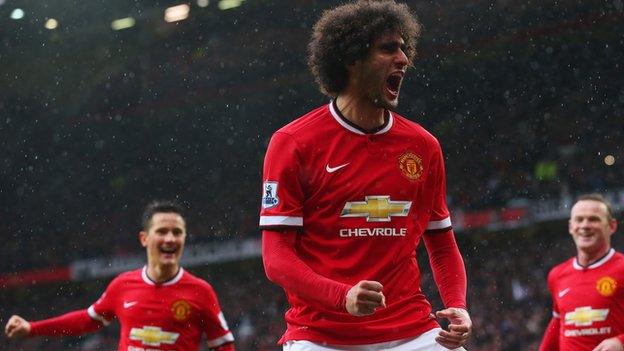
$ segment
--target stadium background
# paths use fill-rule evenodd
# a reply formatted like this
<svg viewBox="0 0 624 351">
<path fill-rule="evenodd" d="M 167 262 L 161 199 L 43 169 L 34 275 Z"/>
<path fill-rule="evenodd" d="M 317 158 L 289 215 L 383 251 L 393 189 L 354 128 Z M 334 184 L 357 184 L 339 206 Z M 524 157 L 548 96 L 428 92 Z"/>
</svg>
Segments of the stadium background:
<svg viewBox="0 0 624 351">
<path fill-rule="evenodd" d="M 183 3 L 171 1 L 134 1 L 0 0 L 0 233 L 0 319 L 3 325 L 13 312 L 34 320 L 90 305 L 118 271 L 142 265 L 144 253 L 137 242 L 138 216 L 147 201 L 157 198 L 177 198 L 188 206 L 189 238 L 184 266 L 213 284 L 237 341 L 237 350 L 276 350 L 275 342 L 284 328 L 282 317 L 286 302 L 281 290 L 265 280 L 259 257 L 257 218 L 261 189 L 261 163 L 270 134 L 279 127 L 328 99 L 319 94 L 306 67 L 306 45 L 312 24 L 334 1 L 309 0 L 275 1 L 200 0 L 188 3 L 188 17 L 171 23 L 164 20 L 165 9 Z M 624 115 L 624 7 L 621 0 L 555 1 L 441 1 L 409 1 L 425 26 L 417 60 L 404 85 L 398 111 L 425 126 L 441 140 L 446 159 L 448 178 L 448 199 L 469 279 L 469 307 L 476 328 L 469 350 L 535 350 L 551 313 L 545 278 L 550 267 L 575 253 L 564 222 L 575 194 L 595 190 L 609 195 L 621 213 L 624 202 Z M 117 328 L 113 327 L 81 338 L 0 340 L 1 350 L 110 350 L 116 348 Z M 422 282 L 436 309 L 441 305 L 427 268 Z M 130 17 L 135 25 L 114 31 L 111 22 Z M 622 229 L 616 234 L 615 249 L 622 250 Z M 428 268 L 422 247 L 418 259 Z M 128 19 L 115 25 L 132 24 Z"/>
</svg>

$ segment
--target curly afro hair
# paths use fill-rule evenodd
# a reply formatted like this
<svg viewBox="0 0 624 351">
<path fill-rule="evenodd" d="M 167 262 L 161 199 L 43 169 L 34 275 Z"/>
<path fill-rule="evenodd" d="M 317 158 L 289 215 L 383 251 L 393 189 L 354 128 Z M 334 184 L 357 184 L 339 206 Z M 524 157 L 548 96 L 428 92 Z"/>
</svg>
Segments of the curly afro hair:
<svg viewBox="0 0 624 351">
<path fill-rule="evenodd" d="M 309 54 L 308 64 L 322 93 L 335 98 L 346 86 L 348 79 L 348 73 L 346 66 L 368 56 L 372 44 L 382 35 L 389 32 L 399 34 L 406 43 L 406 55 L 411 62 L 416 54 L 415 46 L 421 31 L 421 25 L 407 5 L 397 3 L 393 0 L 361 0 L 340 6 L 325 11 L 321 17 L 314 26 L 313 31 L 308 47 Z"/>
</svg>

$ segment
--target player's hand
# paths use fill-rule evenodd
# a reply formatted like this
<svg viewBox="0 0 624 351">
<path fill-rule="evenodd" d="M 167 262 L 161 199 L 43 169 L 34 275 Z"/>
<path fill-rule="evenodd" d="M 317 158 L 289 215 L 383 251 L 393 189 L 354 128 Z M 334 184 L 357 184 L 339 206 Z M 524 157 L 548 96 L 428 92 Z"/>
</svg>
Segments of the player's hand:
<svg viewBox="0 0 624 351">
<path fill-rule="evenodd" d="M 472 323 L 468 313 L 466 310 L 459 308 L 449 308 L 439 311 L 435 314 L 437 318 L 444 318 L 448 319 L 450 323 L 448 327 L 449 331 L 442 330 L 436 339 L 439 344 L 449 349 L 454 349 L 465 345 L 472 334 Z"/>
<path fill-rule="evenodd" d="M 611 337 L 613 338 L 606 339 L 602 341 L 599 345 L 595 347 L 592 351 L 624 351 L 624 346 L 617 337 Z"/>
<path fill-rule="evenodd" d="M 355 285 L 347 292 L 346 299 L 346 309 L 351 315 L 360 316 L 370 315 L 374 313 L 377 308 L 386 307 L 385 301 L 385 297 L 382 292 L 383 286 L 382 284 L 376 281 L 370 281 L 362 280 Z"/>
<path fill-rule="evenodd" d="M 30 323 L 23 318 L 17 315 L 12 315 L 8 321 L 5 327 L 5 334 L 10 338 L 18 338 L 26 336 L 30 334 L 31 328 Z"/>
</svg>

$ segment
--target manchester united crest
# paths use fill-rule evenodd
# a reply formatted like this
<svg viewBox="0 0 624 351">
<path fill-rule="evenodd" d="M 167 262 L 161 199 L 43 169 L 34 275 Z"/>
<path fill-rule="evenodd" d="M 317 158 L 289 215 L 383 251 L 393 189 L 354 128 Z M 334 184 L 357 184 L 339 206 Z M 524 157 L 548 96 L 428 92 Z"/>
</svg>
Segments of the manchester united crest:
<svg viewBox="0 0 624 351">
<path fill-rule="evenodd" d="M 176 300 L 171 306 L 171 311 L 173 315 L 174 319 L 178 320 L 179 321 L 183 321 L 187 319 L 191 312 L 191 307 L 187 301 L 183 300 Z"/>
<path fill-rule="evenodd" d="M 418 180 L 421 176 L 423 172 L 423 166 L 421 157 L 409 151 L 400 156 L 399 161 L 399 167 L 403 175 L 408 179 L 412 181 Z"/>
<path fill-rule="evenodd" d="M 599 293 L 603 296 L 607 297 L 612 296 L 615 292 L 617 288 L 617 281 L 609 276 L 607 276 L 600 278 L 596 283 L 596 288 Z"/>
</svg>

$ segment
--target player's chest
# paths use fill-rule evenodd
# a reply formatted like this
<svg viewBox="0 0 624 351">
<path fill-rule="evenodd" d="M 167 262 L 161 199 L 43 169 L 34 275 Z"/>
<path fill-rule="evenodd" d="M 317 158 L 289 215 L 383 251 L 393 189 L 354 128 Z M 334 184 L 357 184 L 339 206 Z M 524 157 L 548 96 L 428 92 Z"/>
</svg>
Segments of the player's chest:
<svg viewBox="0 0 624 351">
<path fill-rule="evenodd" d="M 429 175 L 430 169 L 430 155 L 428 150 L 416 140 L 403 139 L 386 136 L 374 136 L 347 135 L 339 139 L 328 142 L 321 142 L 309 149 L 308 157 L 304 164 L 302 175 L 306 192 L 312 197 L 318 194 L 343 194 L 349 197 L 360 194 L 375 195 L 386 195 L 396 197 L 410 198 L 414 196 L 414 192 L 422 186 Z"/>
<path fill-rule="evenodd" d="M 157 288 L 151 287 L 147 289 L 127 289 L 118 303 L 117 310 L 117 315 L 120 321 L 125 321 L 135 325 L 150 325 L 154 320 L 163 321 L 173 326 L 178 325 L 183 326 L 199 318 L 199 305 L 196 298 L 187 294 L 182 293 L 176 289 Z"/>
<path fill-rule="evenodd" d="M 616 270 L 601 270 L 603 271 L 587 272 L 579 271 L 569 275 L 560 280 L 555 291 L 553 293 L 562 313 L 566 313 L 571 319 L 590 316 L 594 316 L 598 319 L 600 314 L 606 313 L 605 308 L 609 308 L 617 305 L 621 305 L 620 301 L 624 301 L 624 276 Z"/>
</svg>

